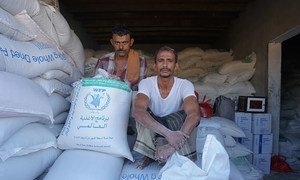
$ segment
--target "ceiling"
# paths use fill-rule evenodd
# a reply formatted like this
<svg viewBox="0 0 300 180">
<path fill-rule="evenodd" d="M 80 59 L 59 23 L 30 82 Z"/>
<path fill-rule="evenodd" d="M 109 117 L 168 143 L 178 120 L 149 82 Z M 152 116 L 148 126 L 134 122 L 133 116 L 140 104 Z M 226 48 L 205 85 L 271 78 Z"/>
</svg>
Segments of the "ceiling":
<svg viewBox="0 0 300 180">
<path fill-rule="evenodd" d="M 81 28 L 94 39 L 97 43 L 101 44 L 108 41 L 111 36 L 111 28 L 116 24 L 126 24 L 133 33 L 136 42 L 143 44 L 172 43 L 210 44 L 213 44 L 224 35 L 226 31 L 239 16 L 240 13 L 245 10 L 248 4 L 255 0 L 59 0 L 60 7 L 62 11 L 71 14 L 73 19 L 80 23 Z"/>
</svg>

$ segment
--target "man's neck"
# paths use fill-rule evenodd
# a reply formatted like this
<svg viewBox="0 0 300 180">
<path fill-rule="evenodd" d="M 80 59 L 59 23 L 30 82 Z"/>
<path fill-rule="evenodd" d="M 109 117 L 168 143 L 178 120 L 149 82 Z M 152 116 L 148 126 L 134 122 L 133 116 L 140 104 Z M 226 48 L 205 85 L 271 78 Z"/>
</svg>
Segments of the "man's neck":
<svg viewBox="0 0 300 180">
<path fill-rule="evenodd" d="M 171 89 L 172 86 L 174 82 L 174 76 L 171 76 L 167 78 L 159 77 L 158 75 L 158 85 L 160 88 L 167 89 Z"/>
<path fill-rule="evenodd" d="M 128 60 L 128 56 L 122 56 L 124 57 L 119 56 L 115 56 L 115 61 L 122 62 L 123 62 Z"/>
<path fill-rule="evenodd" d="M 158 76 L 157 83 L 158 83 L 158 87 L 160 92 L 160 94 L 162 98 L 166 98 L 169 94 L 173 86 L 174 82 L 174 77 L 172 76 L 167 78 L 163 78 Z"/>
</svg>

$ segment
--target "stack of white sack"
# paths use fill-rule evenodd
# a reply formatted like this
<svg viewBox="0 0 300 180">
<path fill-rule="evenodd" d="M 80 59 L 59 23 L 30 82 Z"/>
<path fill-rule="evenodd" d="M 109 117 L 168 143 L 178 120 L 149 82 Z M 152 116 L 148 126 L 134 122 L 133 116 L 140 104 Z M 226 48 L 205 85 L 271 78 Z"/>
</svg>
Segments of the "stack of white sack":
<svg viewBox="0 0 300 180">
<path fill-rule="evenodd" d="M 1 14 L 1 42 L 5 42 L 1 46 L 0 60 L 2 61 L 1 66 L 1 70 L 18 74 L 30 78 L 40 77 L 47 80 L 55 79 L 67 85 L 69 85 L 81 78 L 83 73 L 84 53 L 82 45 L 80 41 L 61 14 L 51 6 L 43 4 L 36 0 L 27 1 L 15 0 L 11 1 L 5 0 L 0 0 Z M 25 39 L 15 38 L 14 34 L 24 34 L 28 37 L 34 37 Z M 9 36 L 3 29 L 3 25 L 7 29 L 14 32 L 13 36 Z M 47 12 L 47 18 L 43 16 L 41 12 Z M 21 31 L 19 27 L 23 27 Z"/>
<path fill-rule="evenodd" d="M 198 47 L 190 47 L 178 52 L 178 57 L 179 71 L 177 72 L 177 76 L 183 78 L 188 79 L 193 82 L 196 82 L 200 80 L 208 74 L 208 73 L 216 71 L 217 68 L 221 65 L 227 62 L 232 61 L 233 58 L 231 50 L 230 52 L 224 51 L 226 52 L 224 52 L 214 49 L 209 49 L 205 51 Z"/>
<path fill-rule="evenodd" d="M 52 108 L 57 105 L 50 99 L 43 89 L 31 80 L 25 77 L 6 72 L 0 71 L 0 126 L 0 179 L 34 179 L 37 177 L 52 165 L 61 152 L 57 147 L 56 137 L 57 137 L 62 128 L 62 124 L 58 125 L 51 125 L 54 121 L 53 114 L 58 114 L 64 110 L 58 107 Z"/>
<path fill-rule="evenodd" d="M 57 149 L 56 139 L 68 115 L 70 104 L 65 97 L 69 95 L 72 90 L 71 84 L 82 77 L 84 57 L 83 49 L 79 39 L 69 27 L 62 15 L 55 9 L 36 0 L 0 0 L 0 37 L 1 41 L 0 50 L 0 92 L 2 95 L 0 99 L 1 106 L 0 111 L 0 156 L 1 160 L 0 165 L 0 179 L 34 179 L 52 165 L 61 152 L 61 150 Z M 44 13 L 48 13 L 46 19 Z"/>
<path fill-rule="evenodd" d="M 205 140 L 208 134 L 214 135 L 218 141 L 222 144 L 227 152 L 230 159 L 230 164 L 231 168 L 230 179 L 237 179 L 235 180 L 242 179 L 262 179 L 263 173 L 254 166 L 248 161 L 247 156 L 253 152 L 243 145 L 235 141 L 235 138 L 245 137 L 243 130 L 239 127 L 231 120 L 221 117 L 214 116 L 210 118 L 201 118 L 200 124 L 198 128 L 196 142 L 197 155 L 198 161 L 202 159 L 202 150 L 204 146 Z"/>
<path fill-rule="evenodd" d="M 72 100 L 68 118 L 57 140 L 59 148 L 65 150 L 62 155 L 58 158 L 45 177 L 45 179 L 96 179 L 102 178 L 105 179 L 119 179 L 125 157 L 133 162 L 132 155 L 130 151 L 127 139 L 127 130 L 132 92 L 125 82 L 107 78 L 84 78 L 74 84 L 75 88 L 72 94 Z M 102 171 L 99 175 L 99 167 Z"/>
<path fill-rule="evenodd" d="M 243 60 L 237 60 L 226 62 L 223 64 L 218 64 L 220 65 L 214 69 L 216 70 L 210 72 L 198 81 L 194 82 L 195 89 L 199 95 L 199 100 L 203 99 L 204 95 L 213 102 L 215 101 L 216 97 L 223 95 L 224 96 L 235 100 L 239 96 L 248 96 L 252 95 L 256 92 L 255 89 L 249 80 L 251 79 L 254 74 L 255 70 L 256 57 L 255 53 L 252 53 Z"/>
</svg>

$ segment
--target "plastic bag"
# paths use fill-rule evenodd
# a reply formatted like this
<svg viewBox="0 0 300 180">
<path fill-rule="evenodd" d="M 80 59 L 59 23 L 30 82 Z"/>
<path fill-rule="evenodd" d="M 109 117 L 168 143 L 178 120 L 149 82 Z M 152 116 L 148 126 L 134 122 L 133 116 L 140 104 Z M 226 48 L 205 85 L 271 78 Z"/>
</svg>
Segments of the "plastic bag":
<svg viewBox="0 0 300 180">
<path fill-rule="evenodd" d="M 217 97 L 214 104 L 214 115 L 217 116 L 225 118 L 232 120 L 234 120 L 235 109 L 235 105 L 234 101 L 229 98 L 226 97 L 221 95 L 222 96 Z"/>
<path fill-rule="evenodd" d="M 162 169 L 160 170 L 159 175 L 161 175 L 161 180 L 220 180 L 225 180 L 229 178 L 230 170 L 230 164 L 228 155 L 226 151 L 219 141 L 212 135 L 207 135 L 207 136 L 203 150 L 202 163 L 202 168 L 198 167 L 195 163 L 186 157 L 180 155 L 176 152 L 172 155 Z"/>
<path fill-rule="evenodd" d="M 206 96 L 204 96 L 202 101 L 199 105 L 200 107 L 200 111 L 201 117 L 208 118 L 212 117 L 213 115 L 213 108 L 211 104 L 211 99 L 207 100 L 206 101 Z"/>
<path fill-rule="evenodd" d="M 285 160 L 285 157 L 280 155 L 274 155 L 273 157 L 272 155 L 271 162 L 271 170 L 279 172 L 293 172 L 292 168 L 289 165 Z"/>
</svg>

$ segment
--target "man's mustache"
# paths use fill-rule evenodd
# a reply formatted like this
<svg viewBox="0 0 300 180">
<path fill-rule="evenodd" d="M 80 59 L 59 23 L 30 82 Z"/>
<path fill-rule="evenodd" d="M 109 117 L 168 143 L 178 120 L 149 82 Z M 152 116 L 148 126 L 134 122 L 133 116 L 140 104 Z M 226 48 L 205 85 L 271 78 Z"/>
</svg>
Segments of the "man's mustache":
<svg viewBox="0 0 300 180">
<path fill-rule="evenodd" d="M 160 71 L 171 71 L 171 69 L 167 68 L 164 68 L 160 69 Z"/>
</svg>

